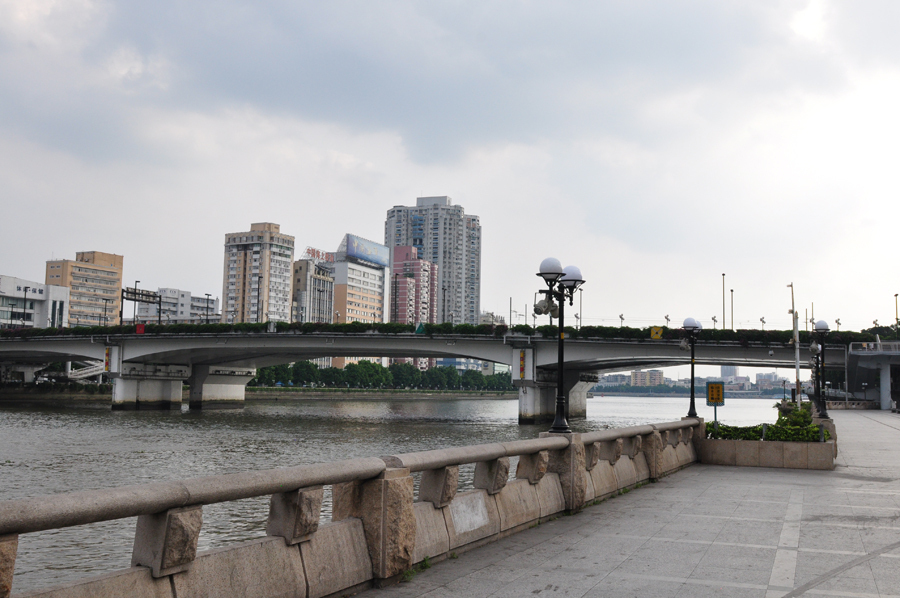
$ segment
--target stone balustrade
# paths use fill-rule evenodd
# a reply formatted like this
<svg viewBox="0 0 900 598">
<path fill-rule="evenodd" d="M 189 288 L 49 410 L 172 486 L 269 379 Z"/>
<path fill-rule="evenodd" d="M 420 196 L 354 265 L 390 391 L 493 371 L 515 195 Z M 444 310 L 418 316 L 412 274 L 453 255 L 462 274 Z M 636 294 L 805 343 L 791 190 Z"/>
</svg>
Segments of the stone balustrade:
<svg viewBox="0 0 900 598">
<path fill-rule="evenodd" d="M 695 430 L 703 431 L 703 420 L 693 418 L 675 422 L 578 434 L 543 434 L 537 439 L 452 448 L 294 467 L 0 502 L 0 598 L 10 597 L 19 534 L 137 516 L 131 568 L 20 596 L 52 598 L 114 595 L 172 597 L 231 595 L 323 597 L 396 581 L 400 575 L 424 559 L 440 560 L 506 536 L 567 512 L 573 514 L 589 504 L 651 479 L 656 479 L 696 461 Z M 205 505 L 269 495 L 270 505 L 265 538 L 198 553 L 197 546 Z M 474 490 L 458 492 L 460 465 L 475 464 Z M 332 521 L 320 523 L 323 494 L 326 485 L 332 486 Z M 421 471 L 417 495 L 412 474 Z M 510 458 L 519 460 L 511 479 Z"/>
</svg>

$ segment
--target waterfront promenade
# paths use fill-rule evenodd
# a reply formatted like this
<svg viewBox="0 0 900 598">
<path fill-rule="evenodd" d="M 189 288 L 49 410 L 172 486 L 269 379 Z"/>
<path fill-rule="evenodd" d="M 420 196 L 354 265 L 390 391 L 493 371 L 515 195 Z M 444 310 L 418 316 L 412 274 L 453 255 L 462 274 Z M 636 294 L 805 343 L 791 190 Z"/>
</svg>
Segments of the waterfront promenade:
<svg viewBox="0 0 900 598">
<path fill-rule="evenodd" d="M 586 509 L 577 515 L 560 518 L 436 564 L 402 584 L 359 594 L 363 598 L 572 596 L 579 597 L 744 597 L 843 596 L 857 598 L 900 596 L 900 415 L 879 411 L 831 411 L 840 439 L 835 471 L 817 471 L 727 467 L 696 464 L 663 479 Z"/>
</svg>

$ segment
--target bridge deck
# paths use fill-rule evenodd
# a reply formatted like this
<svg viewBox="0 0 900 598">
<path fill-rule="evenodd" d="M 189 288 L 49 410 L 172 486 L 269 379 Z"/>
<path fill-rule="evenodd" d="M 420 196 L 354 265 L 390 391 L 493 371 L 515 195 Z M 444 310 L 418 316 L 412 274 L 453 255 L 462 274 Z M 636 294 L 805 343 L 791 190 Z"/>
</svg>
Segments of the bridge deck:
<svg viewBox="0 0 900 598">
<path fill-rule="evenodd" d="M 575 516 L 558 519 L 436 565 L 416 575 L 411 582 L 360 594 L 366 598 L 387 598 L 397 596 L 464 597 L 577 596 L 604 598 L 623 596 L 690 597 L 762 597 L 813 595 L 868 597 L 900 596 L 900 465 L 894 456 L 900 440 L 900 416 L 887 412 L 833 412 L 839 436 L 840 451 L 835 471 L 806 471 L 695 465 L 662 480 L 587 509 Z"/>
</svg>

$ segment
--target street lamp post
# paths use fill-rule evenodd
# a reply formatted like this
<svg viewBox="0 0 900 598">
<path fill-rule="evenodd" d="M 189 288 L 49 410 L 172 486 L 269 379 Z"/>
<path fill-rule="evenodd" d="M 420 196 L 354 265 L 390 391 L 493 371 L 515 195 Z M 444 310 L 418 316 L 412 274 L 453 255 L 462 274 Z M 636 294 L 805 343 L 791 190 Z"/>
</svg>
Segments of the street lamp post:
<svg viewBox="0 0 900 598">
<path fill-rule="evenodd" d="M 211 293 L 205 293 L 206 299 L 206 322 L 208 325 L 209 321 L 210 301 L 210 299 Z"/>
<path fill-rule="evenodd" d="M 136 311 L 137 301 L 133 301 L 133 324 L 137 324 L 136 315 Z M 137 294 L 138 286 L 139 282 L 141 281 L 137 280 L 136 279 L 134 287 L 135 295 Z"/>
<path fill-rule="evenodd" d="M 814 326 L 814 331 L 818 337 L 819 343 L 817 354 L 817 371 L 815 379 L 815 393 L 817 401 L 816 407 L 818 412 L 818 416 L 823 419 L 828 419 L 824 392 L 825 387 L 824 380 L 825 350 L 825 343 L 827 335 L 830 331 L 827 323 L 823 320 L 818 320 Z"/>
<path fill-rule="evenodd" d="M 26 326 L 27 296 L 28 291 L 33 287 L 24 286 L 23 291 L 23 302 L 22 321 L 22 325 L 23 329 Z"/>
<path fill-rule="evenodd" d="M 580 269 L 575 266 L 562 267 L 560 261 L 553 257 L 544 259 L 541 263 L 538 275 L 546 282 L 548 288 L 539 292 L 547 297 L 535 304 L 534 311 L 536 315 L 548 314 L 558 316 L 559 326 L 557 381 L 557 395 L 554 421 L 549 432 L 560 433 L 569 433 L 571 430 L 566 419 L 567 405 L 564 388 L 564 306 L 567 299 L 572 306 L 575 291 L 584 284 Z"/>
<path fill-rule="evenodd" d="M 690 345 L 691 359 L 691 374 L 690 397 L 690 403 L 687 417 L 697 417 L 695 405 L 695 345 L 697 337 L 702 329 L 700 322 L 690 317 L 684 320 L 683 327 L 688 339 Z"/>
<path fill-rule="evenodd" d="M 262 287 L 263 275 L 259 275 L 257 278 L 257 298 L 258 302 L 257 311 L 257 323 L 262 323 L 262 318 L 261 314 L 262 312 Z"/>
<path fill-rule="evenodd" d="M 731 308 L 731 328 L 733 332 L 734 330 L 734 317 L 733 302 L 733 298 L 734 290 L 730 288 Z"/>
</svg>

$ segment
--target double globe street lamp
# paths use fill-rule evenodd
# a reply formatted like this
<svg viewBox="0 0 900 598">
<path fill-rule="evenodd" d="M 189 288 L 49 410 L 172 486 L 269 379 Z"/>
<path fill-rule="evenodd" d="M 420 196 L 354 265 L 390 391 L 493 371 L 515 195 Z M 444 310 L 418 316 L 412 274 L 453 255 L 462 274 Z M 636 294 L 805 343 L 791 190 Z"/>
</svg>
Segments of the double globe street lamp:
<svg viewBox="0 0 900 598">
<path fill-rule="evenodd" d="M 567 299 L 572 307 L 574 298 L 574 292 L 584 284 L 580 269 L 575 266 L 562 267 L 559 260 L 553 257 L 544 259 L 541 263 L 538 275 L 544 279 L 548 288 L 538 292 L 546 297 L 538 301 L 534 307 L 535 315 L 549 314 L 559 320 L 558 358 L 557 379 L 557 392 L 554 421 L 549 432 L 558 433 L 567 433 L 572 432 L 566 419 L 567 403 L 564 388 L 564 305 Z"/>
<path fill-rule="evenodd" d="M 690 405 L 687 417 L 697 417 L 695 405 L 695 344 L 701 330 L 702 326 L 699 321 L 691 317 L 684 319 L 683 327 L 690 347 L 691 359 Z"/>
<path fill-rule="evenodd" d="M 815 404 L 818 416 L 823 419 L 828 419 L 826 404 L 826 399 L 824 395 L 825 386 L 824 381 L 825 345 L 827 335 L 830 331 L 828 324 L 824 320 L 820 320 L 814 323 L 814 329 L 818 342 L 814 341 L 810 344 L 810 350 L 814 355 L 814 377 L 815 383 L 814 388 Z"/>
</svg>

